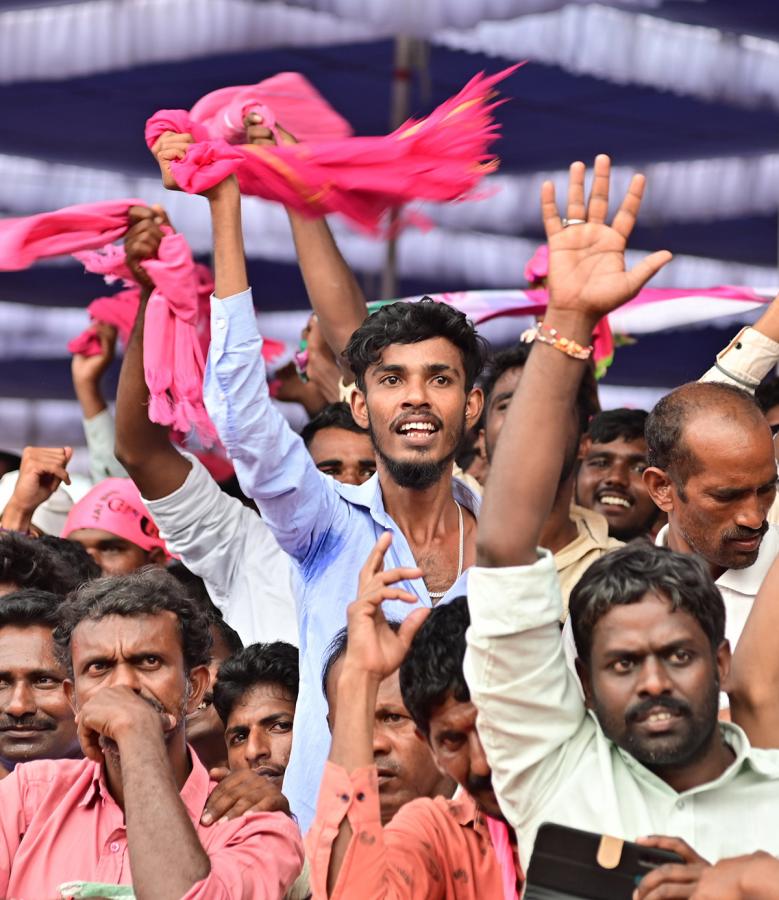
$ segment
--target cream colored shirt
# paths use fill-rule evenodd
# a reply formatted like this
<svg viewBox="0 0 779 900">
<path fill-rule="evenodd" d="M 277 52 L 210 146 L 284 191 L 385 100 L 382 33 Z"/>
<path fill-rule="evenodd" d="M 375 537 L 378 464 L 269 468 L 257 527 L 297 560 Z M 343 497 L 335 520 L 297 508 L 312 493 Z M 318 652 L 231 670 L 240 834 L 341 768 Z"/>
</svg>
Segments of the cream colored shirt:
<svg viewBox="0 0 779 900">
<path fill-rule="evenodd" d="M 586 711 L 576 679 L 566 664 L 559 624 L 563 606 L 554 562 L 549 552 L 541 549 L 534 565 L 491 569 L 475 567 L 470 570 L 468 595 L 471 618 L 464 666 L 466 679 L 478 711 L 478 729 L 492 772 L 493 783 L 504 814 L 517 833 L 521 863 L 527 867 L 538 827 L 544 822 L 552 822 L 632 840 L 648 834 L 679 835 L 711 862 L 761 849 L 779 855 L 777 815 L 779 800 L 779 751 L 753 749 L 741 728 L 722 722 L 722 734 L 735 753 L 735 761 L 718 779 L 679 794 L 606 737 L 593 714 Z"/>
<path fill-rule="evenodd" d="M 572 503 L 570 514 L 578 529 L 578 537 L 554 555 L 563 601 L 563 618 L 568 616 L 568 602 L 571 592 L 588 568 L 605 553 L 623 546 L 622 542 L 608 535 L 608 520 L 599 513 Z"/>
</svg>

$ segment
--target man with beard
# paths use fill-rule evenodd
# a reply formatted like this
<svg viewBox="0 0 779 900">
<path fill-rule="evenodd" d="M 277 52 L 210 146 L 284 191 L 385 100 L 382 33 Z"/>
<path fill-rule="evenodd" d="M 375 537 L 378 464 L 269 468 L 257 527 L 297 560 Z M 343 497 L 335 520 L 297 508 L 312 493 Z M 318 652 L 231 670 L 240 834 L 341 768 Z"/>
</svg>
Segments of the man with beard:
<svg viewBox="0 0 779 900">
<path fill-rule="evenodd" d="M 478 725 L 502 810 L 517 833 L 523 864 L 529 859 L 539 824 L 548 821 L 634 840 L 649 833 L 678 835 L 711 861 L 757 849 L 779 851 L 775 809 L 779 794 L 779 752 L 753 749 L 740 727 L 718 721 L 718 692 L 729 671 L 730 651 L 724 636 L 725 607 L 706 567 L 695 557 L 641 542 L 623 547 L 595 562 L 571 594 L 570 612 L 585 700 L 566 662 L 558 624 L 561 602 L 551 557 L 536 546 L 547 510 L 551 506 L 564 454 L 564 417 L 546 415 L 546 408 L 571 409 L 597 321 L 626 302 L 671 258 L 667 251 L 653 254 L 626 272 L 623 253 L 637 216 L 644 185 L 643 176 L 635 176 L 611 227 L 607 223 L 610 160 L 602 155 L 596 161 L 589 207 L 584 204 L 584 164 L 571 166 L 567 220 L 559 219 L 551 182 L 542 188 L 542 205 L 550 249 L 550 300 L 544 327 L 550 340 L 535 347 L 509 410 L 495 456 L 478 531 L 479 564 L 470 573 L 468 599 L 471 617 L 464 673 L 478 711 Z M 650 844 L 677 848 L 689 864 L 659 868 L 639 890 L 639 896 L 689 896 L 707 864 L 683 843 L 651 837 Z"/>
<path fill-rule="evenodd" d="M 565 438 L 565 457 L 554 503 L 540 535 L 540 544 L 553 552 L 563 595 L 565 616 L 570 592 L 590 565 L 607 552 L 621 545 L 616 536 L 610 537 L 608 520 L 599 512 L 573 502 L 576 479 L 576 465 L 580 442 L 592 415 L 597 412 L 597 387 L 592 373 L 588 368 L 579 387 L 575 407 L 566 419 L 568 427 Z M 494 355 L 482 384 L 485 399 L 479 440 L 481 451 L 489 467 L 509 404 L 519 383 L 532 346 L 520 344 Z"/>
<path fill-rule="evenodd" d="M 0 604 L 0 778 L 9 773 L 17 764 L 36 759 L 80 758 L 81 754 L 74 717 L 63 686 L 67 672 L 56 655 L 52 632 L 57 622 L 57 610 L 63 598 L 46 591 L 30 588 L 5 595 Z"/>
<path fill-rule="evenodd" d="M 94 896 L 109 896 L 109 886 L 132 885 L 135 897 L 182 898 L 281 897 L 301 869 L 302 850 L 298 829 L 284 813 L 251 813 L 208 829 L 198 819 L 214 786 L 200 760 L 186 747 L 184 715 L 198 704 L 208 683 L 207 657 L 211 639 L 207 619 L 170 574 L 151 569 L 132 575 L 101 578 L 84 586 L 62 603 L 56 636 L 61 661 L 70 673 L 64 687 L 75 710 L 79 739 L 85 760 L 43 760 L 20 766 L 0 783 L 0 896 L 45 897 L 76 894 L 82 886 Z"/>
<path fill-rule="evenodd" d="M 361 573 L 359 599 L 349 607 L 348 643 L 337 687 L 340 711 L 334 722 L 332 745 L 322 784 L 315 822 L 306 839 L 314 896 L 337 898 L 417 898 L 421 900 L 517 897 L 522 881 L 514 839 L 504 821 L 492 789 L 489 768 L 476 729 L 476 713 L 461 671 L 469 616 L 464 596 L 434 610 L 415 610 L 398 628 L 391 627 L 381 611 L 384 600 L 399 599 L 414 603 L 415 596 L 394 586 L 410 576 L 403 570 L 384 571 L 384 555 L 390 543 L 387 533 L 380 538 Z M 463 790 L 456 799 L 425 795 L 404 804 L 389 823 L 382 818 L 380 801 L 381 779 L 375 758 L 373 711 L 382 684 L 399 668 L 403 699 L 418 730 L 417 740 L 426 742 L 439 769 L 457 781 Z"/>
<path fill-rule="evenodd" d="M 608 521 L 609 533 L 616 539 L 627 542 L 639 536 L 656 533 L 660 526 L 658 522 L 660 511 L 653 501 L 642 478 L 647 466 L 647 447 L 644 431 L 647 414 L 644 410 L 623 408 L 601 412 L 592 419 L 580 447 L 580 463 L 576 479 L 576 497 L 578 503 L 601 514 Z"/>
<path fill-rule="evenodd" d="M 777 474 L 771 430 L 752 394 L 729 383 L 700 382 L 684 385 L 660 400 L 648 417 L 646 429 L 649 465 L 642 476 L 656 505 L 668 515 L 668 525 L 658 533 L 657 543 L 683 553 L 695 553 L 705 561 L 723 597 L 727 614 L 726 637 L 735 648 L 755 598 L 779 550 L 779 528 L 768 524 L 767 517 L 775 498 Z"/>
<path fill-rule="evenodd" d="M 232 176 L 208 191 L 214 238 L 215 295 L 212 299 L 212 337 L 204 386 L 205 405 L 235 466 L 242 490 L 254 500 L 282 548 L 296 561 L 303 583 L 297 604 L 301 646 L 301 685 L 291 761 L 285 780 L 285 792 L 304 830 L 311 818 L 328 744 L 325 703 L 319 688 L 319 669 L 325 648 L 345 620 L 347 598 L 355 591 L 357 573 L 381 529 L 391 529 L 396 536 L 391 563 L 405 567 L 422 566 L 426 575 L 403 583 L 425 607 L 463 593 L 465 571 L 473 562 L 478 497 L 452 478 L 452 463 L 464 431 L 478 420 L 482 405 L 481 392 L 473 386 L 484 362 L 483 344 L 466 317 L 447 305 L 428 301 L 390 304 L 376 312 L 352 336 L 345 353 L 358 385 L 350 402 L 356 423 L 370 430 L 377 457 L 377 474 L 361 486 L 343 485 L 319 472 L 302 442 L 271 404 L 244 256 L 238 185 Z M 168 133 L 154 147 L 162 169 L 186 152 L 190 138 Z M 404 603 L 390 603 L 388 612 L 401 618 L 408 610 Z"/>
</svg>

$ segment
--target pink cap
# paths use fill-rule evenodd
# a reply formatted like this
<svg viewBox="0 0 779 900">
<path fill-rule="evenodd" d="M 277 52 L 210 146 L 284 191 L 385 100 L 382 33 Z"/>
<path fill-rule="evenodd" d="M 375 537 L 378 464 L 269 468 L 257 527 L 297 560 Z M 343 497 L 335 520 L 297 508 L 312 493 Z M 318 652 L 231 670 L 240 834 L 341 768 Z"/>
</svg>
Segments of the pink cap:
<svg viewBox="0 0 779 900">
<path fill-rule="evenodd" d="M 148 551 L 158 547 L 168 552 L 151 515 L 142 502 L 139 491 L 129 478 L 108 478 L 98 483 L 77 503 L 70 510 L 61 537 L 66 538 L 78 529 L 100 529 L 124 539 Z"/>
<path fill-rule="evenodd" d="M 527 282 L 531 284 L 542 279 L 547 277 L 549 265 L 549 254 L 547 245 L 543 244 L 538 247 L 533 256 L 526 265 L 524 271 L 524 275 Z"/>
</svg>

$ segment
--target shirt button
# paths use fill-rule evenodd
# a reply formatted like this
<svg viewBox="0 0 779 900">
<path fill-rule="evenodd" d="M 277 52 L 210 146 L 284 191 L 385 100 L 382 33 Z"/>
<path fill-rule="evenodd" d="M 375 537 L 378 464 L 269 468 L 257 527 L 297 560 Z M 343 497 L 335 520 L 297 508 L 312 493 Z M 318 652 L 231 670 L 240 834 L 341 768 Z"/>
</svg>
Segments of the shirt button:
<svg viewBox="0 0 779 900">
<path fill-rule="evenodd" d="M 218 319 L 216 324 L 219 329 L 224 329 L 226 324 L 226 323 L 225 319 L 219 318 L 221 319 Z"/>
<path fill-rule="evenodd" d="M 349 795 L 344 793 L 340 795 L 341 802 L 345 802 L 345 803 L 349 801 Z"/>
<path fill-rule="evenodd" d="M 684 800 L 680 799 L 679 799 L 676 804 L 677 808 L 681 810 L 685 808 L 685 804 Z"/>
<path fill-rule="evenodd" d="M 117 842 L 112 842 L 109 847 L 110 851 L 114 853 L 115 853 L 119 852 L 120 848 L 120 844 Z"/>
</svg>

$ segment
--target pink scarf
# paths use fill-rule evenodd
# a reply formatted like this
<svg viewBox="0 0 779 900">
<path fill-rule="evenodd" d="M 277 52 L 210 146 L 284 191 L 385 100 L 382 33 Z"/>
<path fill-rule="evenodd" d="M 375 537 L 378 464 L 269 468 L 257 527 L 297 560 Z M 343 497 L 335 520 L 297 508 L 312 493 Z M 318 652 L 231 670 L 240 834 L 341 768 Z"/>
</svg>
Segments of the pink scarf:
<svg viewBox="0 0 779 900">
<path fill-rule="evenodd" d="M 91 320 L 95 323 L 105 323 L 116 328 L 122 345 L 126 346 L 137 315 L 140 302 L 140 290 L 136 287 L 126 289 L 113 295 L 97 298 L 86 307 Z M 93 324 L 76 337 L 69 341 L 67 346 L 69 353 L 87 356 L 97 355 L 102 351 L 97 325 Z"/>
<path fill-rule="evenodd" d="M 508 827 L 505 823 L 490 816 L 485 817 L 493 849 L 501 871 L 503 887 L 504 900 L 517 900 L 518 896 L 516 887 L 518 874 L 515 862 L 514 850 L 509 839 Z"/>
<path fill-rule="evenodd" d="M 419 121 L 410 120 L 390 135 L 382 137 L 361 137 L 306 141 L 293 145 L 232 145 L 224 139 L 225 133 L 240 141 L 234 107 L 228 108 L 229 127 L 214 130 L 213 121 L 219 116 L 209 104 L 211 129 L 184 110 L 161 110 L 147 121 L 145 136 L 150 149 L 164 132 L 191 133 L 195 141 L 184 158 L 171 164 L 171 172 L 181 188 L 190 193 L 202 192 L 235 172 L 243 193 L 279 202 L 314 218 L 338 212 L 369 232 L 377 233 L 384 213 L 416 199 L 439 202 L 461 200 L 472 194 L 484 175 L 498 169 L 498 158 L 487 151 L 500 129 L 491 115 L 496 106 L 493 87 L 518 68 L 514 66 L 492 76 L 476 75 L 462 90 Z M 284 121 L 281 98 L 268 97 L 263 114 L 271 124 Z"/>
<path fill-rule="evenodd" d="M 146 206 L 143 200 L 125 199 L 66 207 L 60 210 L 22 218 L 9 218 L 0 220 L 0 271 L 23 270 L 42 258 L 74 253 L 78 251 L 99 248 L 120 238 L 127 232 L 127 216 L 129 208 L 136 205 Z"/>
</svg>

